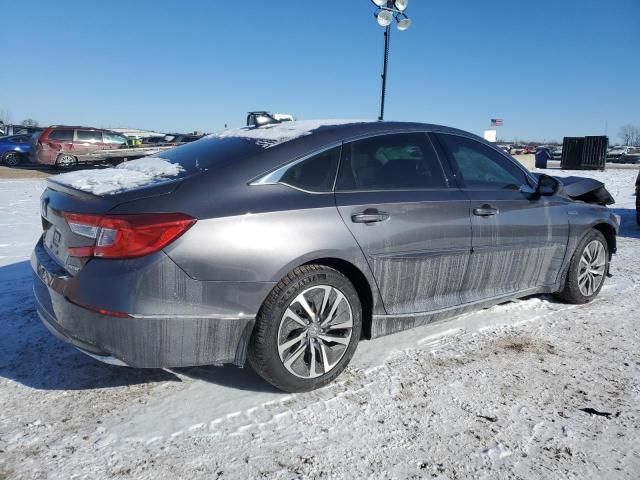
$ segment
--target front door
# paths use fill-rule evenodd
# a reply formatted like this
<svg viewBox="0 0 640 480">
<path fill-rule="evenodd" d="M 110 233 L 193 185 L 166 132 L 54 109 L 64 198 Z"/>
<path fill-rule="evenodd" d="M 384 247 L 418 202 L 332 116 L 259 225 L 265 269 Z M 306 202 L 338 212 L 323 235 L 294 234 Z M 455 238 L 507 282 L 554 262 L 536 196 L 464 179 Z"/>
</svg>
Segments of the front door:
<svg viewBox="0 0 640 480">
<path fill-rule="evenodd" d="M 524 169 L 513 160 L 490 146 L 468 137 L 448 134 L 437 134 L 438 138 L 447 150 L 454 169 L 470 202 L 472 229 L 472 253 L 463 289 L 465 303 L 509 294 L 554 284 L 557 280 L 567 246 L 569 230 L 565 200 L 555 196 L 530 198 L 520 191 L 520 186 L 533 183 Z"/>
<path fill-rule="evenodd" d="M 455 185 L 451 185 L 427 135 L 423 132 L 383 135 L 344 144 L 336 186 L 336 202 L 342 218 L 360 246 L 368 261 L 379 288 L 386 310 L 390 314 L 402 314 L 433 311 L 461 304 L 460 292 L 470 254 L 471 240 L 468 199 Z"/>
</svg>

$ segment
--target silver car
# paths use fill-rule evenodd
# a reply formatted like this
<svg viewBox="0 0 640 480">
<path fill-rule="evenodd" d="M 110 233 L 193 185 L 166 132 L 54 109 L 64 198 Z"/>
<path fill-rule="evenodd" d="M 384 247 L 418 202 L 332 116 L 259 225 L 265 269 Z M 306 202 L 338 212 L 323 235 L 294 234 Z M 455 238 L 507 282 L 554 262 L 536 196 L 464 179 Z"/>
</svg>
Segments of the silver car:
<svg viewBox="0 0 640 480">
<path fill-rule="evenodd" d="M 241 366 L 248 362 L 265 380 L 286 391 L 309 391 L 331 382 L 345 369 L 361 339 L 383 336 L 512 299 L 533 294 L 552 293 L 571 303 L 592 301 L 602 287 L 616 243 L 619 220 L 605 205 L 613 201 L 601 183 L 579 178 L 558 179 L 530 173 L 499 148 L 474 135 L 455 129 L 427 124 L 391 122 L 316 122 L 306 121 L 229 130 L 162 153 L 160 157 L 127 162 L 111 169 L 72 172 L 50 178 L 42 199 L 43 234 L 32 255 L 36 304 L 43 323 L 56 335 L 95 358 L 115 364 L 149 368 L 232 363 Z"/>
</svg>

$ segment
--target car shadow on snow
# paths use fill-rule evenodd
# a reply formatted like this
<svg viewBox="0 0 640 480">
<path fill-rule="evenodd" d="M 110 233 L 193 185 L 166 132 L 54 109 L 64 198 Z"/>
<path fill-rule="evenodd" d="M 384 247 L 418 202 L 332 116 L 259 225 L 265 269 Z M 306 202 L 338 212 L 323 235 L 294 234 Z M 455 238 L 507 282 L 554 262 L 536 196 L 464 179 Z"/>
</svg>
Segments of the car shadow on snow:
<svg viewBox="0 0 640 480">
<path fill-rule="evenodd" d="M 266 382 L 247 365 L 243 369 L 232 365 L 225 365 L 223 366 L 201 366 L 195 367 L 173 368 L 170 370 L 183 375 L 195 379 L 222 386 L 240 390 L 259 392 L 278 393 L 282 392 Z"/>
<path fill-rule="evenodd" d="M 0 337 L 0 376 L 36 389 L 51 390 L 81 390 L 170 381 L 180 381 L 179 377 L 173 373 L 159 369 L 137 369 L 107 365 L 91 358 L 53 336 L 40 321 L 36 312 L 32 291 L 31 267 L 28 261 L 0 267 L 0 319 L 2 330 Z"/>
<path fill-rule="evenodd" d="M 612 208 L 613 212 L 621 216 L 621 223 L 620 230 L 618 235 L 619 237 L 640 239 L 640 227 L 636 220 L 636 209 L 620 208 Z"/>
</svg>

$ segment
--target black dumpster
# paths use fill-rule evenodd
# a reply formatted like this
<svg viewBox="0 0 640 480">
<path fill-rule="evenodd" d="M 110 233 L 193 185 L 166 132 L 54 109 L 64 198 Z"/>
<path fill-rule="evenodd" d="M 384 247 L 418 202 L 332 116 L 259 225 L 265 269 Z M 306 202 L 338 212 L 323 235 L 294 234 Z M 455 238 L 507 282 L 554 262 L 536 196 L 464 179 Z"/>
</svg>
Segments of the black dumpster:
<svg viewBox="0 0 640 480">
<path fill-rule="evenodd" d="M 608 137 L 604 136 L 586 136 L 584 142 L 582 160 L 582 169 L 594 169 L 605 170 L 606 156 L 608 146 Z"/>
<path fill-rule="evenodd" d="M 561 169 L 592 170 L 605 170 L 606 153 L 608 146 L 608 137 L 604 136 L 588 136 L 586 137 L 564 137 L 561 164 Z"/>
<path fill-rule="evenodd" d="M 563 169 L 580 169 L 581 159 L 584 142 L 584 137 L 564 137 L 562 150 L 561 167 Z"/>
</svg>

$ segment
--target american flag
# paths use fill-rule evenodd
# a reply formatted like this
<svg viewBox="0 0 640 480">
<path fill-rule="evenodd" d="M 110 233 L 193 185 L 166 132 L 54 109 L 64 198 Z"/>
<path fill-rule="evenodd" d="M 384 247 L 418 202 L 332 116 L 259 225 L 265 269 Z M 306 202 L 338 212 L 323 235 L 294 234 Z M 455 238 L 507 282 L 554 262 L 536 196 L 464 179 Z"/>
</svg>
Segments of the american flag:
<svg viewBox="0 0 640 480">
<path fill-rule="evenodd" d="M 491 125 L 492 127 L 503 126 L 503 119 L 491 119 Z"/>
</svg>

